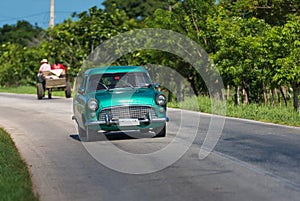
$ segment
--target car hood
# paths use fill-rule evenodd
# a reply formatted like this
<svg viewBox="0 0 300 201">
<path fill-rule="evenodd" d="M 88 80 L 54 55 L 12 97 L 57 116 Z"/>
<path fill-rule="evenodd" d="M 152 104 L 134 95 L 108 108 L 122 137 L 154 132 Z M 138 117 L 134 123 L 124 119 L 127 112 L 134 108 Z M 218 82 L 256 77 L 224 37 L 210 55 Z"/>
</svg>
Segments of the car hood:
<svg viewBox="0 0 300 201">
<path fill-rule="evenodd" d="M 132 105 L 141 105 L 139 104 L 147 105 L 151 105 L 155 104 L 155 91 L 151 89 L 147 88 L 148 89 L 117 89 L 106 91 L 105 90 L 101 91 L 95 93 L 95 97 L 99 102 L 101 108 L 111 107 L 111 106 Z"/>
</svg>

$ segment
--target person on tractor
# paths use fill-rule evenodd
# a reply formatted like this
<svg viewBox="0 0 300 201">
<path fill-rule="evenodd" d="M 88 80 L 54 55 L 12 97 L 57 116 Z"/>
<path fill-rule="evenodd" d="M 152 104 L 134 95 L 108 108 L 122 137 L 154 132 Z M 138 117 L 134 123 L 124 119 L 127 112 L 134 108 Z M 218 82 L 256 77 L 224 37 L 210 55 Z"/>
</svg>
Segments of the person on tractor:
<svg viewBox="0 0 300 201">
<path fill-rule="evenodd" d="M 65 71 L 66 71 L 66 67 L 57 60 L 56 60 L 54 64 L 51 65 L 51 70 L 61 69 Z"/>
<path fill-rule="evenodd" d="M 67 77 L 67 69 L 64 65 L 59 62 L 59 60 L 56 60 L 54 64 L 51 65 L 51 68 L 52 72 L 57 71 L 58 71 L 59 77 Z"/>
<path fill-rule="evenodd" d="M 51 69 L 51 67 L 49 63 L 48 65 L 48 60 L 46 59 L 42 59 L 40 63 L 41 63 L 40 67 L 39 68 L 38 77 L 38 81 L 41 83 L 43 83 L 43 87 L 45 87 L 45 79 L 43 75 L 43 72 L 48 71 L 52 70 Z"/>
</svg>

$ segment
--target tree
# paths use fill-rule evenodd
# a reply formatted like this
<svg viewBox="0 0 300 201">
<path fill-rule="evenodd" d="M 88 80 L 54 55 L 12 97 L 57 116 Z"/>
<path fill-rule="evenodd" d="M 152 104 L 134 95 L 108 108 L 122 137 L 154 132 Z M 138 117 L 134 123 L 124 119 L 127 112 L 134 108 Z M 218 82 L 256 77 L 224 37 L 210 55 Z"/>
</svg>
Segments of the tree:
<svg viewBox="0 0 300 201">
<path fill-rule="evenodd" d="M 43 50 L 39 48 L 33 47 L 30 48 L 24 47 L 18 44 L 9 43 L 5 43 L 0 46 L 0 86 L 15 86 L 32 84 L 32 85 L 36 83 L 36 75 L 38 71 L 40 58 L 43 58 L 44 54 Z"/>
<path fill-rule="evenodd" d="M 220 16 L 216 16 L 208 20 L 207 23 L 211 30 L 215 30 L 212 34 L 214 35 L 217 41 L 216 47 L 216 52 L 212 56 L 221 73 L 221 74 L 226 85 L 233 86 L 235 89 L 235 103 L 239 105 L 239 90 L 242 89 L 243 101 L 246 104 L 250 102 L 259 102 L 264 99 L 266 105 L 266 97 L 261 95 L 266 92 L 266 84 L 269 83 L 267 74 L 269 69 L 265 67 L 267 62 L 265 58 L 267 54 L 264 44 L 264 40 L 269 26 L 262 20 L 256 18 L 244 19 L 240 17 L 226 17 L 223 12 L 220 12 Z"/>
<path fill-rule="evenodd" d="M 138 26 L 136 22 L 128 17 L 125 12 L 116 8 L 110 12 L 95 7 L 91 7 L 88 11 L 77 14 L 78 20 L 73 22 L 69 19 L 63 23 L 56 26 L 48 31 L 49 36 L 47 44 L 51 59 L 59 59 L 67 65 L 71 67 L 70 72 L 71 76 L 75 76 L 83 63 L 83 61 L 87 59 L 89 54 L 94 51 L 96 47 L 103 43 L 103 42 L 120 33 L 125 32 Z"/>
<path fill-rule="evenodd" d="M 42 28 L 36 26 L 32 26 L 29 22 L 25 21 L 18 21 L 16 25 L 5 25 L 1 28 L 0 29 L 0 44 L 9 42 L 13 43 L 17 43 L 23 46 L 34 45 L 39 44 L 37 43 L 41 40 L 36 41 L 44 31 Z"/>
<path fill-rule="evenodd" d="M 274 80 L 278 81 L 279 83 L 284 84 L 289 83 L 293 90 L 293 105 L 295 111 L 299 111 L 299 105 L 300 83 L 300 76 L 299 78 L 300 70 L 300 16 L 291 16 L 287 23 L 281 28 L 276 27 L 276 30 L 278 30 L 278 37 L 280 41 L 277 45 L 278 50 L 279 48 L 278 54 L 275 65 L 275 73 Z"/>
<path fill-rule="evenodd" d="M 251 0 L 219 0 L 219 5 L 225 8 L 230 16 L 238 16 L 246 18 L 256 17 L 260 19 L 264 19 L 268 23 L 272 25 L 282 25 L 286 23 L 289 14 L 293 14 L 300 15 L 299 7 L 300 8 L 300 0 L 271 0 L 273 1 L 265 0 L 259 0 L 255 1 Z"/>
<path fill-rule="evenodd" d="M 160 28 L 175 31 L 184 35 L 188 37 L 194 41 L 198 43 L 205 49 L 209 50 L 209 41 L 208 41 L 205 33 L 206 31 L 206 19 L 209 15 L 213 14 L 215 7 L 215 3 L 213 0 L 209 1 L 199 0 L 187 0 L 170 3 L 172 6 L 172 10 L 157 9 L 152 17 L 146 18 L 145 23 L 147 27 L 153 28 Z M 173 55 L 159 52 L 152 57 L 151 58 L 152 63 L 157 62 L 164 65 L 171 67 L 187 79 L 191 87 L 196 95 L 201 94 L 206 94 L 208 91 L 203 80 L 195 70 L 188 63 L 184 61 L 184 58 L 179 58 Z"/>
<path fill-rule="evenodd" d="M 103 3 L 104 7 L 105 5 L 105 10 L 109 13 L 113 11 L 115 7 L 121 10 L 124 10 L 129 17 L 137 20 L 141 20 L 144 19 L 149 16 L 152 16 L 155 10 L 159 8 L 166 10 L 168 10 L 170 4 L 166 1 L 156 0 L 105 0 Z"/>
</svg>

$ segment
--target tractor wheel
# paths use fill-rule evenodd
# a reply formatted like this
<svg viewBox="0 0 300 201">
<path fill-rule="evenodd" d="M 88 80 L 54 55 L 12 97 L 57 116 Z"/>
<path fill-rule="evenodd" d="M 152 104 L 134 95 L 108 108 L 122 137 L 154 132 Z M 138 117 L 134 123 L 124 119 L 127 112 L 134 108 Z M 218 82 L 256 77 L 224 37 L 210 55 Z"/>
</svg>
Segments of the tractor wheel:
<svg viewBox="0 0 300 201">
<path fill-rule="evenodd" d="M 37 97 L 38 99 L 42 99 L 43 98 L 44 94 L 43 84 L 41 83 L 37 83 Z"/>
<path fill-rule="evenodd" d="M 65 93 L 66 98 L 71 98 L 71 87 L 70 82 L 67 82 L 66 86 Z"/>
</svg>

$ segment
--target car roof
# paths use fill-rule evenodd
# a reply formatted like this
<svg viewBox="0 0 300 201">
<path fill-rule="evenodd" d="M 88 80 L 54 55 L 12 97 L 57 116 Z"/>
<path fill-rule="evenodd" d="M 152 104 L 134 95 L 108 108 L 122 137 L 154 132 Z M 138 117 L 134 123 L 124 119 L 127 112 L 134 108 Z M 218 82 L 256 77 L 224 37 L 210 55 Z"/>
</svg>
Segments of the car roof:
<svg viewBox="0 0 300 201">
<path fill-rule="evenodd" d="M 147 71 L 144 67 L 138 66 L 107 66 L 105 67 L 97 67 L 91 68 L 85 71 L 85 74 L 89 76 L 92 75 L 96 74 L 111 73 L 118 73 L 135 72 L 147 72 Z"/>
</svg>

